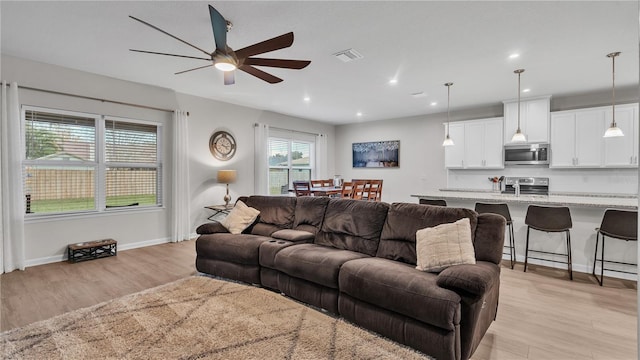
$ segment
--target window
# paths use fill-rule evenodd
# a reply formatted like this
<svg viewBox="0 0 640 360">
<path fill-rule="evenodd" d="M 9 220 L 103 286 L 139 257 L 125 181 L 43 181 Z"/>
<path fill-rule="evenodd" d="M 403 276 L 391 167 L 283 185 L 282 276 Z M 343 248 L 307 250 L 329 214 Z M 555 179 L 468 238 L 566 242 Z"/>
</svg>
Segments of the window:
<svg viewBox="0 0 640 360">
<path fill-rule="evenodd" d="M 95 211 L 100 211 L 127 206 L 158 206 L 162 204 L 161 193 L 161 175 L 162 165 L 158 141 L 161 127 L 157 124 L 125 119 L 119 119 L 97 115 L 30 107 L 24 106 L 23 111 L 25 142 L 25 159 L 23 163 L 23 173 L 26 209 L 27 214 L 52 214 Z"/>
<path fill-rule="evenodd" d="M 292 185 L 293 181 L 309 181 L 314 170 L 313 163 L 313 156 L 315 149 L 315 144 L 312 138 L 304 138 L 303 134 L 299 135 L 295 133 L 291 134 L 282 134 L 280 135 L 276 132 L 273 137 L 269 137 L 268 143 L 269 159 L 269 195 L 287 194 Z"/>
</svg>

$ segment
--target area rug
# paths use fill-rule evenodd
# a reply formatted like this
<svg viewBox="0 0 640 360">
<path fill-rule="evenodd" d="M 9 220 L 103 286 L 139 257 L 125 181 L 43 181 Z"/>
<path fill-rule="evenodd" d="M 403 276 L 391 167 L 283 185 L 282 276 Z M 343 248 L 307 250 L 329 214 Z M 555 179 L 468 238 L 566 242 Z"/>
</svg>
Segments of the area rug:
<svg viewBox="0 0 640 360">
<path fill-rule="evenodd" d="M 328 315 L 278 294 L 264 289 L 202 276 L 195 276 L 87 308 L 68 313 L 0 334 L 3 359 L 404 359 L 428 359 L 424 355 L 337 318 Z"/>
</svg>

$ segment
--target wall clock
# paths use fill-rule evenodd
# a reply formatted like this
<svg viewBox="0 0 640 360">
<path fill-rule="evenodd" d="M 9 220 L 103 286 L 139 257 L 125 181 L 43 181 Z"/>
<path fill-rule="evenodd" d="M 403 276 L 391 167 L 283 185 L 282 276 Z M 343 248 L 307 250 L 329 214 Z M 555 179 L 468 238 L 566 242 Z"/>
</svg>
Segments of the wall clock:
<svg viewBox="0 0 640 360">
<path fill-rule="evenodd" d="M 231 159 L 235 155 L 236 149 L 236 143 L 234 137 L 229 133 L 225 131 L 217 131 L 210 137 L 209 144 L 210 151 L 215 158 L 224 161 Z"/>
</svg>

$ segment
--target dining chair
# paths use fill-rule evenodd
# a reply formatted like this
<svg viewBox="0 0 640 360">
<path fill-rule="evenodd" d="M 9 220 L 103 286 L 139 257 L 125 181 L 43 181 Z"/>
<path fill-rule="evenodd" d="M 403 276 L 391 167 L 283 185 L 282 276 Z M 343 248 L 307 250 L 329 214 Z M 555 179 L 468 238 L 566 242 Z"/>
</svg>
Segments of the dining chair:
<svg viewBox="0 0 640 360">
<path fill-rule="evenodd" d="M 310 180 L 311 187 L 321 187 L 325 186 L 323 184 L 324 180 Z"/>
<path fill-rule="evenodd" d="M 367 180 L 354 180 L 352 183 L 352 193 L 351 197 L 352 199 L 361 200 L 365 199 L 366 189 L 368 182 Z"/>
<path fill-rule="evenodd" d="M 294 181 L 293 184 L 294 189 L 296 197 L 303 196 L 310 196 L 312 195 L 310 189 L 310 183 L 307 181 Z"/>
<path fill-rule="evenodd" d="M 375 180 L 369 180 L 367 198 L 367 200 L 372 201 L 376 201 L 380 202 L 381 200 L 382 188 L 383 180 L 381 179 L 377 179 Z"/>
<path fill-rule="evenodd" d="M 343 184 L 341 193 L 341 197 L 344 198 L 351 198 L 352 196 L 352 192 L 353 188 L 352 186 L 352 182 L 350 182 L 344 181 Z"/>
</svg>

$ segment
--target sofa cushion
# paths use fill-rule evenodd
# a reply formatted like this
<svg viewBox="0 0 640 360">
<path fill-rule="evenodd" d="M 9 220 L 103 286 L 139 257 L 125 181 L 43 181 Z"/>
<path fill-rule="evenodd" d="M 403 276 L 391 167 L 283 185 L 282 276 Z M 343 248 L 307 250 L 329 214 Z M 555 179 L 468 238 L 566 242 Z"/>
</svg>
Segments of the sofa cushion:
<svg viewBox="0 0 640 360">
<path fill-rule="evenodd" d="M 320 232 L 316 235 L 315 244 L 359 252 L 373 257 L 376 253 L 381 233 L 388 211 L 389 205 L 385 203 L 346 199 L 331 199 L 328 204 L 323 223 Z"/>
<path fill-rule="evenodd" d="M 387 259 L 401 261 L 409 264 L 416 265 L 416 251 L 415 247 L 416 239 L 416 232 L 421 229 L 428 227 L 433 227 L 445 223 L 451 223 L 463 218 L 469 218 L 472 238 L 474 238 L 475 231 L 477 224 L 477 213 L 470 209 L 423 205 L 419 204 L 401 203 L 392 203 L 381 234 L 380 242 L 376 256 Z"/>
<path fill-rule="evenodd" d="M 318 232 L 322 224 L 327 206 L 329 202 L 330 198 L 324 196 L 320 197 L 306 196 L 296 198 L 295 219 L 292 227 L 296 230 L 301 230 L 311 232 L 314 234 Z"/>
<path fill-rule="evenodd" d="M 274 232 L 281 229 L 288 229 L 292 228 L 294 217 L 294 213 L 296 205 L 296 198 L 284 196 L 250 196 L 247 200 L 246 204 L 260 211 L 260 215 L 256 224 L 250 230 L 251 234 L 269 236 Z"/>
<path fill-rule="evenodd" d="M 315 238 L 314 234 L 310 232 L 301 230 L 283 229 L 275 232 L 271 234 L 272 238 L 286 240 L 294 242 L 309 241 L 309 242 Z"/>
<path fill-rule="evenodd" d="M 340 291 L 360 300 L 387 310 L 404 315 L 425 323 L 449 330 L 455 330 L 455 326 L 460 323 L 460 296 L 451 290 L 445 289 L 437 285 L 437 275 L 432 273 L 418 271 L 413 266 L 399 262 L 378 258 L 365 258 L 349 261 L 342 266 L 339 276 L 339 285 Z"/>
<path fill-rule="evenodd" d="M 238 201 L 235 206 L 231 211 L 220 223 L 224 227 L 232 234 L 240 234 L 254 222 L 260 213 L 257 209 L 248 206 L 244 203 L 242 201 Z"/>
<path fill-rule="evenodd" d="M 312 244 L 301 244 L 284 248 L 277 253 L 275 257 L 275 266 L 274 268 L 291 276 L 302 279 L 327 287 L 337 289 L 338 287 L 338 274 L 341 266 L 346 262 L 350 260 L 361 258 L 369 256 L 356 252 L 344 250 L 339 250 L 334 248 Z"/>
<path fill-rule="evenodd" d="M 229 231 L 220 223 L 218 222 L 210 222 L 201 225 L 196 229 L 196 233 L 202 235 L 202 234 L 206 234 L 221 233 L 219 232 L 225 233 Z"/>
<path fill-rule="evenodd" d="M 219 233 L 215 234 L 201 235 L 196 241 L 196 250 L 198 257 L 224 261 L 241 264 L 250 265 L 259 265 L 259 248 L 262 243 L 273 239 L 268 237 L 246 234 L 240 234 L 236 235 L 228 233 Z"/>
<path fill-rule="evenodd" d="M 468 218 L 463 218 L 453 223 L 447 224 L 442 224 L 434 227 L 422 229 L 417 231 L 416 235 L 417 269 L 422 271 L 437 272 L 441 271 L 452 265 L 472 264 L 476 264 L 474 250 L 471 238 L 470 226 Z"/>
</svg>

